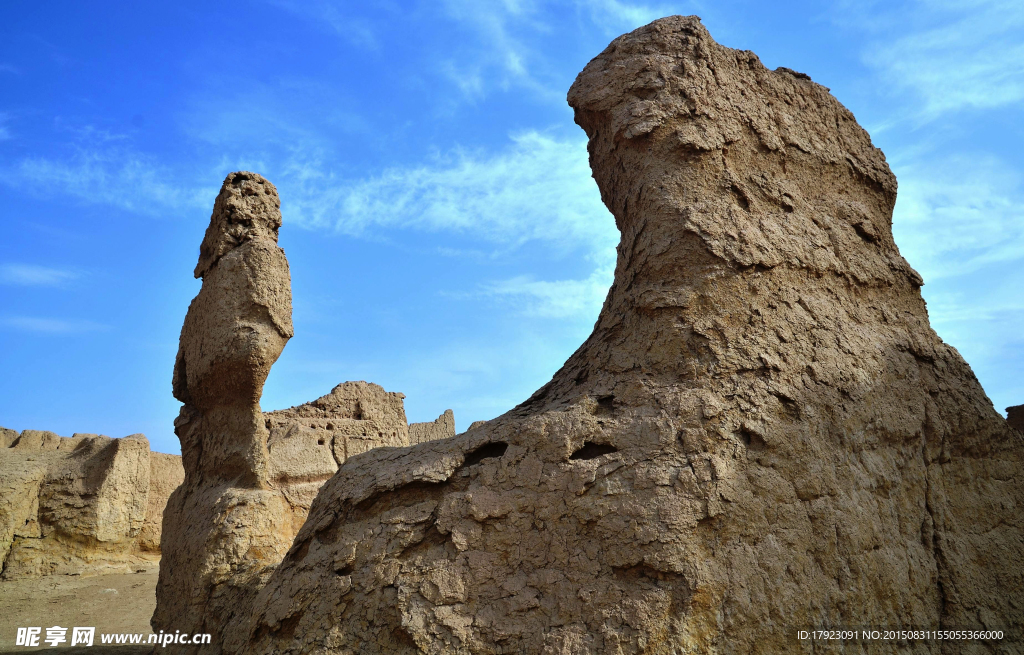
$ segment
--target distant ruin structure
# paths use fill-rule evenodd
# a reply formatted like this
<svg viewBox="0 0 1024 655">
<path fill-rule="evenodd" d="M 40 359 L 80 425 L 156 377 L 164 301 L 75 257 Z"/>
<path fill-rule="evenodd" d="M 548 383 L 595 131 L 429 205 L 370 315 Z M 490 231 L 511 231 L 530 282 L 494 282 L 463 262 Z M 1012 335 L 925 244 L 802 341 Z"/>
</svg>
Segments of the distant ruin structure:
<svg viewBox="0 0 1024 655">
<path fill-rule="evenodd" d="M 180 457 L 150 451 L 148 440 L 141 433 L 116 440 L 102 435 L 77 433 L 69 438 L 47 431 L 33 430 L 15 431 L 0 427 L 0 578 L 6 580 L 35 576 L 69 574 L 76 575 L 130 571 L 154 565 L 160 555 L 162 514 L 170 493 L 182 482 L 184 475 Z"/>
</svg>

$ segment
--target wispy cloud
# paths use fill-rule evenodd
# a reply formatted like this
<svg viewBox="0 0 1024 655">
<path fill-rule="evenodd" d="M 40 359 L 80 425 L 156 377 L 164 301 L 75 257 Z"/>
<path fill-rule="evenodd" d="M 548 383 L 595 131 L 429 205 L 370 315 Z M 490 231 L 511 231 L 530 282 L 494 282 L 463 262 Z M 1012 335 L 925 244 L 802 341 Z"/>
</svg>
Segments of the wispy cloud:
<svg viewBox="0 0 1024 655">
<path fill-rule="evenodd" d="M 20 70 L 16 67 L 10 64 L 6 63 L 0 63 L 0 73 L 20 74 Z"/>
<path fill-rule="evenodd" d="M 29 157 L 7 166 L 0 165 L 0 183 L 32 192 L 52 194 L 55 190 L 88 203 L 109 205 L 147 214 L 160 214 L 168 211 L 210 206 L 217 189 L 190 187 L 180 184 L 177 177 L 142 154 L 121 148 L 78 148 L 71 157 L 64 159 L 41 157 Z"/>
<path fill-rule="evenodd" d="M 561 68 L 561 62 L 548 60 L 537 38 L 558 32 L 565 33 L 565 12 L 573 12 L 591 22 L 607 35 L 617 35 L 676 12 L 666 5 L 614 0 L 564 0 L 548 3 L 525 0 L 502 0 L 495 2 L 480 2 L 476 0 L 445 0 L 444 7 L 448 17 L 465 26 L 475 43 L 472 55 L 446 59 L 441 68 L 466 96 L 481 97 L 493 86 L 504 89 L 514 86 L 524 88 L 541 98 L 560 104 L 564 102 L 564 89 L 551 86 L 552 72 Z"/>
<path fill-rule="evenodd" d="M 512 302 L 521 315 L 542 318 L 567 319 L 579 319 L 591 323 L 596 319 L 612 281 L 614 273 L 615 249 L 611 248 L 601 254 L 603 262 L 587 278 L 549 281 L 535 279 L 531 276 L 518 276 L 510 279 L 482 284 L 479 295 Z"/>
<path fill-rule="evenodd" d="M 74 334 L 109 329 L 106 325 L 87 320 L 73 319 L 56 319 L 22 316 L 0 317 L 0 325 L 21 331 L 43 334 Z"/>
<path fill-rule="evenodd" d="M 441 68 L 452 82 L 456 84 L 465 95 L 474 98 L 483 96 L 491 85 L 506 89 L 513 85 L 524 87 L 541 96 L 551 96 L 555 92 L 537 79 L 538 53 L 528 42 L 535 33 L 551 30 L 537 3 L 529 0 L 504 0 L 488 3 L 477 2 L 473 0 L 446 0 L 443 4 L 446 16 L 467 28 L 469 39 L 458 51 L 458 55 L 444 59 Z"/>
<path fill-rule="evenodd" d="M 279 187 L 289 200 L 284 207 L 288 220 L 311 227 L 331 228 L 354 236 L 385 228 L 461 233 L 510 249 L 534 239 L 572 249 L 582 247 L 593 253 L 617 244 L 618 234 L 591 178 L 584 138 L 559 139 L 532 130 L 513 136 L 507 149 L 497 154 L 457 150 L 423 165 L 388 169 L 375 176 L 355 181 L 343 180 L 321 172 L 318 162 L 296 163 L 283 173 Z"/>
<path fill-rule="evenodd" d="M 76 271 L 29 264 L 22 264 L 10 263 L 0 265 L 0 283 L 24 286 L 60 286 L 80 276 Z"/>
<path fill-rule="evenodd" d="M 0 141 L 12 139 L 12 135 L 7 125 L 10 119 L 9 114 L 0 111 Z"/>
<path fill-rule="evenodd" d="M 310 19 L 317 25 L 329 29 L 354 46 L 370 49 L 380 48 L 374 25 L 368 20 L 347 8 L 341 9 L 346 5 L 327 0 L 265 0 L 270 4 Z"/>
<path fill-rule="evenodd" d="M 894 165 L 900 181 L 898 200 L 894 214 L 894 233 L 903 254 L 923 275 L 926 280 L 969 274 L 987 265 L 1012 261 L 1024 262 L 1024 189 L 1021 185 L 1021 174 L 995 157 L 964 155 L 930 160 L 918 159 L 907 165 Z"/>
<path fill-rule="evenodd" d="M 1024 97 L 1024 5 L 1017 0 L 970 0 L 962 3 L 943 0 L 917 0 L 901 13 L 887 13 L 888 29 L 882 29 L 877 21 L 873 27 L 880 37 L 866 50 L 865 61 L 880 71 L 886 82 L 897 88 L 908 89 L 920 95 L 924 104 L 922 118 L 932 118 L 945 112 L 969 108 L 993 108 L 1021 102 Z M 922 16 L 927 18 L 928 24 L 921 24 Z"/>
<path fill-rule="evenodd" d="M 680 13 L 679 2 L 673 5 L 626 2 L 619 0 L 575 0 L 575 4 L 581 10 L 587 11 L 595 24 L 604 28 L 606 32 L 618 34 L 625 30 L 631 30 L 651 22 L 659 18 Z"/>
</svg>

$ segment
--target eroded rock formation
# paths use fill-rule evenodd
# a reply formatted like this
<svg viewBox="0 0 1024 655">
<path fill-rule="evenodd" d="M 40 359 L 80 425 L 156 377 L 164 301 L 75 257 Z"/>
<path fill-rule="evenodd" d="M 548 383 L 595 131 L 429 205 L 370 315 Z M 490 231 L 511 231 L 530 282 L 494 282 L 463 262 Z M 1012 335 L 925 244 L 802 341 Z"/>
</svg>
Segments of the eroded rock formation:
<svg viewBox="0 0 1024 655">
<path fill-rule="evenodd" d="M 217 198 L 194 274 L 204 280 L 186 315 L 173 375 L 174 396 L 184 403 L 174 428 L 181 442 L 185 481 L 168 502 L 163 529 L 162 559 L 153 624 L 155 629 L 210 633 L 220 638 L 223 627 L 247 613 L 251 597 L 288 550 L 322 484 L 350 457 L 376 447 L 410 445 L 402 395 L 365 382 L 345 382 L 317 400 L 284 410 L 261 413 L 259 402 L 267 375 L 292 334 L 290 276 L 285 252 L 276 245 L 281 218 L 277 188 L 256 173 L 240 172 L 228 175 Z"/>
<path fill-rule="evenodd" d="M 153 627 L 166 630 L 185 629 L 212 633 L 238 609 L 238 602 L 226 597 L 226 587 L 240 594 L 279 560 L 305 515 L 296 516 L 284 493 L 272 485 L 268 446 L 269 433 L 259 406 L 263 383 L 292 333 L 290 275 L 284 252 L 276 245 L 281 218 L 277 188 L 257 174 L 242 172 L 228 175 L 219 194 L 201 248 L 195 276 L 203 280 L 201 289 L 190 305 L 182 329 L 173 376 L 173 395 L 184 404 L 174 426 L 181 443 L 185 481 L 171 496 L 164 515 L 162 557 Z"/>
<path fill-rule="evenodd" d="M 593 175 L 622 235 L 615 278 L 593 333 L 548 384 L 515 410 L 450 439 L 364 453 L 345 462 L 320 491 L 288 554 L 254 598 L 251 587 L 231 597 L 245 609 L 229 617 L 221 644 L 232 653 L 777 653 L 798 651 L 797 630 L 832 626 L 974 627 L 1005 630 L 1001 645 L 973 644 L 978 652 L 1020 650 L 1024 601 L 1022 442 L 995 411 L 965 361 L 931 330 L 919 288 L 923 281 L 900 256 L 890 229 L 897 182 L 865 131 L 828 90 L 793 70 L 767 70 L 754 54 L 718 46 L 695 17 L 671 17 L 619 37 L 584 69 L 568 93 L 578 123 L 587 133 Z M 963 643 L 920 641 L 899 645 L 900 652 L 960 652 Z M 241 559 L 222 550 L 225 567 Z"/>
<path fill-rule="evenodd" d="M 73 437 L 62 437 L 48 431 L 26 430 L 20 433 L 2 428 L 5 448 L 0 449 L 0 559 L 4 579 L 53 574 L 88 574 L 150 566 L 160 553 L 160 528 L 163 511 L 170 494 L 183 478 L 182 463 L 178 456 L 150 452 L 147 439 L 141 434 L 118 439 L 97 435 L 76 433 Z"/>
</svg>

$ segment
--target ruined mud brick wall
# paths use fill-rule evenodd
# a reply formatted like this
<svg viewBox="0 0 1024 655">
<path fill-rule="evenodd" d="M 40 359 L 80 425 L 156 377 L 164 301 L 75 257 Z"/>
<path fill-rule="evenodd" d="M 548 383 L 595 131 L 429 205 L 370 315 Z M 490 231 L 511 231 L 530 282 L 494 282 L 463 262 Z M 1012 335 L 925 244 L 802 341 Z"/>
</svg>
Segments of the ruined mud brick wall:
<svg viewBox="0 0 1024 655">
<path fill-rule="evenodd" d="M 409 425 L 409 439 L 411 444 L 416 444 L 440 439 L 444 439 L 455 435 L 455 424 L 453 411 L 448 409 L 433 422 L 414 423 Z"/>
<path fill-rule="evenodd" d="M 4 439 L 0 455 L 0 559 L 3 579 L 56 574 L 83 574 L 130 570 L 139 565 L 149 565 L 159 554 L 162 513 L 170 494 L 184 477 L 180 457 L 150 452 L 148 442 L 142 434 L 118 439 L 97 435 L 76 433 L 73 437 L 61 437 L 51 432 L 34 430 L 16 431 L 0 429 Z"/>
<path fill-rule="evenodd" d="M 328 394 L 308 403 L 291 408 L 263 413 L 265 424 L 269 433 L 270 477 L 294 506 L 303 508 L 303 517 L 322 484 L 333 475 L 347 458 L 376 447 L 409 445 L 409 429 L 404 411 L 403 394 L 386 391 L 378 385 L 360 381 L 340 383 Z"/>
</svg>

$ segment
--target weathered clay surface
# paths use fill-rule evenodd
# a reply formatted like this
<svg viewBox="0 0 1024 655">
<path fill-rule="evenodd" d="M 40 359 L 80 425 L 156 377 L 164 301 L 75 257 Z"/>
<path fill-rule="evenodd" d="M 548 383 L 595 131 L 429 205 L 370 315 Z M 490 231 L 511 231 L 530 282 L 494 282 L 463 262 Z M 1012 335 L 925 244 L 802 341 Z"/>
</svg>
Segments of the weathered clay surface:
<svg viewBox="0 0 1024 655">
<path fill-rule="evenodd" d="M 308 403 L 291 408 L 263 413 L 268 432 L 272 482 L 283 491 L 303 521 L 310 505 L 324 482 L 331 477 L 348 457 L 376 447 L 409 445 L 410 426 L 406 422 L 402 393 L 386 392 L 380 385 L 360 381 L 340 383 L 328 394 Z"/>
<path fill-rule="evenodd" d="M 160 522 L 166 500 L 183 475 L 180 457 L 149 452 L 148 440 L 141 434 L 119 439 L 79 433 L 70 438 L 43 431 L 25 430 L 0 452 L 0 556 L 4 579 L 57 574 L 88 574 L 114 570 L 130 570 L 159 556 Z M 162 463 L 154 468 L 152 459 Z"/>
<path fill-rule="evenodd" d="M 267 375 L 292 334 L 290 274 L 283 250 L 276 243 L 281 222 L 280 203 L 275 186 L 254 172 L 229 173 L 216 200 L 194 275 L 203 279 L 201 290 L 190 304 L 182 329 L 172 382 L 174 396 L 184 404 L 174 426 L 180 440 L 185 476 L 183 484 L 172 494 L 164 514 L 161 567 L 153 626 L 166 631 L 204 626 L 203 632 L 217 632 L 216 626 L 239 608 L 237 603 L 225 598 L 224 589 L 235 585 L 241 590 L 278 562 L 305 516 L 295 517 L 284 493 L 272 485 L 268 446 L 269 433 L 258 404 Z"/>
<path fill-rule="evenodd" d="M 201 248 L 195 276 L 203 278 L 203 288 L 191 304 L 183 326 L 173 379 L 174 395 L 185 404 L 174 426 L 182 444 L 185 481 L 169 502 L 163 527 L 162 562 L 153 627 L 219 634 L 224 624 L 247 611 L 248 601 L 285 554 L 319 490 L 348 457 L 380 446 L 407 446 L 410 442 L 402 395 L 365 382 L 345 382 L 315 401 L 287 409 L 262 413 L 259 404 L 263 383 L 292 332 L 290 278 L 286 257 L 276 243 L 281 220 L 276 188 L 258 174 L 241 172 L 226 177 Z"/>
<path fill-rule="evenodd" d="M 453 411 L 448 409 L 433 422 L 414 423 L 409 425 L 409 440 L 411 444 L 416 444 L 440 439 L 444 439 L 455 435 L 455 424 Z"/>
<path fill-rule="evenodd" d="M 150 482 L 147 500 L 147 508 L 143 525 L 136 542 L 138 550 L 159 555 L 163 513 L 171 493 L 185 480 L 181 457 L 163 453 L 149 452 L 150 473 L 149 478 Z"/>
<path fill-rule="evenodd" d="M 243 608 L 226 622 L 223 649 L 241 653 L 810 653 L 812 644 L 795 640 L 799 628 L 865 626 L 1002 629 L 1007 639 L 997 644 L 924 641 L 868 645 L 863 652 L 1020 652 L 1024 614 L 1022 441 L 995 411 L 965 361 L 930 329 L 918 277 L 899 254 L 890 229 L 897 184 L 881 152 L 828 90 L 793 70 L 767 70 L 754 54 L 720 47 L 693 16 L 663 19 L 617 39 L 583 70 L 568 94 L 578 122 L 587 133 L 593 174 L 622 234 L 615 279 L 593 333 L 548 384 L 515 410 L 456 437 L 400 449 L 377 449 L 349 458 L 322 488 L 289 552 L 254 599 L 251 586 L 232 595 Z M 222 566 L 235 566 L 242 555 L 225 553 Z"/>
</svg>

